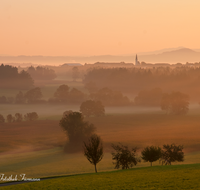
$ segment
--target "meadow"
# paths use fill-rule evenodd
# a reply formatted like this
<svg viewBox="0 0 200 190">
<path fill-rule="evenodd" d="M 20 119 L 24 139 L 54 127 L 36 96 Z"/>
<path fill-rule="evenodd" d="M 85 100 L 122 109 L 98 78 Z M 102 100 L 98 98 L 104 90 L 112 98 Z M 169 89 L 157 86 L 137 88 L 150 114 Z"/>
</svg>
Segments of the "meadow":
<svg viewBox="0 0 200 190">
<path fill-rule="evenodd" d="M 14 123 L 10 124 L 6 123 L 0 127 L 0 132 L 1 136 L 0 141 L 1 148 L 0 159 L 0 163 L 1 173 L 8 175 L 14 174 L 17 175 L 24 173 L 29 177 L 44 177 L 58 175 L 73 174 L 93 172 L 94 168 L 87 160 L 84 156 L 82 151 L 73 154 L 69 154 L 64 153 L 63 148 L 67 140 L 66 136 L 59 125 L 59 121 L 62 115 L 55 115 L 52 117 L 43 115 L 41 120 L 30 122 Z M 146 112 L 136 113 L 135 112 L 131 113 L 119 114 L 110 108 L 110 112 L 105 117 L 95 117 L 85 118 L 87 120 L 95 125 L 97 130 L 96 132 L 102 137 L 104 144 L 104 159 L 97 165 L 98 171 L 107 171 L 114 170 L 114 165 L 112 164 L 111 151 L 112 153 L 111 143 L 116 143 L 120 142 L 134 147 L 138 147 L 138 157 L 143 148 L 149 145 L 154 145 L 161 146 L 167 143 L 174 143 L 184 145 L 185 159 L 184 163 L 172 163 L 175 164 L 191 164 L 200 162 L 200 117 L 194 114 L 190 114 L 185 116 L 180 116 L 166 115 L 161 112 L 157 111 L 153 113 Z M 149 166 L 149 163 L 141 162 L 135 167 L 142 167 Z M 152 164 L 155 165 L 160 165 L 159 161 Z"/>
<path fill-rule="evenodd" d="M 149 167 L 137 168 L 126 170 L 121 170 L 109 172 L 104 172 L 92 174 L 86 174 L 72 175 L 58 178 L 54 178 L 45 180 L 38 182 L 34 182 L 5 187 L 0 187 L 3 189 L 17 190 L 30 189 L 47 189 L 51 190 L 57 189 L 61 190 L 62 189 L 99 189 L 110 189 L 130 190 L 128 189 L 143 190 L 151 189 L 158 190 L 163 190 L 167 189 L 180 190 L 187 189 L 185 190 L 193 189 L 197 190 L 200 189 L 200 180 L 199 182 L 200 174 L 200 164 L 192 164 L 190 165 L 161 166 Z"/>
<path fill-rule="evenodd" d="M 185 116 L 167 115 L 161 111 L 159 107 L 138 107 L 134 106 L 114 107 L 105 107 L 106 115 L 101 117 L 90 117 L 85 119 L 95 125 L 97 134 L 103 139 L 104 149 L 104 155 L 103 159 L 97 166 L 98 171 L 106 173 L 92 174 L 86 174 L 94 172 L 94 168 L 87 160 L 84 156 L 82 151 L 72 154 L 64 153 L 64 147 L 67 141 L 67 137 L 59 125 L 59 120 L 61 119 L 63 112 L 68 110 L 79 111 L 81 105 L 53 105 L 47 104 L 37 105 L 31 104 L 27 105 L 7 104 L 0 104 L 1 113 L 5 116 L 9 114 L 14 114 L 18 112 L 24 114 L 35 111 L 39 116 L 39 120 L 34 122 L 10 123 L 5 123 L 0 126 L 0 172 L 8 176 L 24 174 L 30 178 L 37 178 L 55 176 L 83 174 L 64 178 L 56 179 L 48 183 L 42 182 L 38 189 L 51 189 L 50 185 L 55 188 L 63 189 L 67 186 L 70 189 L 82 187 L 84 181 L 87 188 L 112 189 L 118 188 L 119 189 L 165 189 L 169 189 L 179 189 L 179 187 L 189 187 L 180 185 L 181 182 L 187 182 L 192 183 L 192 180 L 187 181 L 188 177 L 184 176 L 188 170 L 195 173 L 191 175 L 196 175 L 197 170 L 192 168 L 199 168 L 199 165 L 188 166 L 184 164 L 191 164 L 200 163 L 200 106 L 197 104 L 191 104 L 189 113 Z M 129 146 L 138 148 L 137 155 L 140 156 L 142 149 L 149 145 L 163 146 L 163 144 L 172 143 L 180 144 L 184 146 L 185 159 L 183 163 L 173 163 L 171 168 L 162 166 L 158 161 L 154 163 L 152 168 L 145 168 L 151 164 L 145 162 L 141 162 L 131 170 L 124 173 L 125 171 L 114 172 L 114 167 L 111 154 L 112 151 L 111 144 L 120 142 Z M 51 84 L 40 84 L 45 99 L 52 97 L 57 87 L 61 84 L 59 80 Z M 69 87 L 74 87 L 83 91 L 83 84 L 79 82 L 69 82 Z M 35 185 L 32 183 L 30 184 L 19 185 L 19 189 L 34 189 Z M 15 94 L 19 91 L 6 89 L 0 92 L 3 95 Z M 174 184 L 175 176 L 177 171 L 181 172 L 180 179 L 175 188 Z M 166 172 L 168 176 L 172 176 L 172 178 L 160 178 L 160 172 Z M 146 182 L 141 182 L 145 179 L 145 175 L 150 172 L 154 172 L 149 174 L 150 176 Z M 125 179 L 129 180 L 123 186 L 121 179 Z M 95 182 L 90 184 L 90 177 Z M 11 188 L 15 189 L 18 185 L 15 187 L 6 187 L 7 189 Z M 160 179 L 155 181 L 152 176 Z M 128 178 L 129 174 L 134 178 Z M 75 184 L 77 180 L 81 183 Z M 196 182 L 194 177 L 194 186 Z M 58 188 L 56 185 L 61 184 Z M 173 185 L 169 187 L 169 183 Z M 104 180 L 105 185 L 102 185 Z M 136 181 L 139 181 L 137 186 Z"/>
</svg>

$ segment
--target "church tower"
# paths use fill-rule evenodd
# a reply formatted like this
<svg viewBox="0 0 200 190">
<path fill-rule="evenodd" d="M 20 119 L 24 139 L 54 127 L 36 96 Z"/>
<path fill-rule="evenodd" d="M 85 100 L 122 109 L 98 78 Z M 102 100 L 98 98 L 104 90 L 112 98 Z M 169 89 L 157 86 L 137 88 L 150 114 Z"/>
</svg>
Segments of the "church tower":
<svg viewBox="0 0 200 190">
<path fill-rule="evenodd" d="M 138 65 L 138 60 L 137 55 L 136 53 L 135 64 L 136 65 Z"/>
</svg>

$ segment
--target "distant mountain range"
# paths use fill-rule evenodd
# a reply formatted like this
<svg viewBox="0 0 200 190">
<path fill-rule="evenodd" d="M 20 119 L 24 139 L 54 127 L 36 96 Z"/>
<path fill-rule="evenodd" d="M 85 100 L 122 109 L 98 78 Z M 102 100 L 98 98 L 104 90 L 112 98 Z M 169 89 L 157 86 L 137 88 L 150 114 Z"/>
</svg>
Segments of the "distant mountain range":
<svg viewBox="0 0 200 190">
<path fill-rule="evenodd" d="M 61 65 L 67 63 L 82 63 L 80 64 L 88 63 L 93 64 L 91 63 L 100 62 L 119 62 L 134 63 L 135 61 L 135 55 L 120 56 L 106 55 L 101 55 L 99 56 L 91 56 L 87 57 L 81 56 L 0 56 L 0 63 L 11 64 L 16 66 L 21 65 L 21 66 L 38 65 L 38 64 L 43 65 Z M 138 59 L 141 63 L 143 61 L 147 63 L 168 63 L 172 64 L 177 63 L 181 63 L 185 64 L 187 62 L 192 63 L 196 62 L 200 62 L 200 54 L 199 50 L 194 50 L 186 48 L 179 48 L 181 49 L 177 49 L 169 51 L 164 51 L 164 52 L 161 50 L 156 53 L 149 54 L 149 53 L 144 54 L 140 54 L 138 55 Z"/>
</svg>

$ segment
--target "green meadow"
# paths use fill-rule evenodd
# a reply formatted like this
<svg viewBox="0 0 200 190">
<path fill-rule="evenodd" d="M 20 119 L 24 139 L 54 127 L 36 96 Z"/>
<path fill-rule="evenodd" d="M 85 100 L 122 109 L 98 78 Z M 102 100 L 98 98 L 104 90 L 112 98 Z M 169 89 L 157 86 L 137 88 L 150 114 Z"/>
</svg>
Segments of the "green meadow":
<svg viewBox="0 0 200 190">
<path fill-rule="evenodd" d="M 61 190 L 67 189 L 71 190 L 78 189 L 92 189 L 113 190 L 117 189 L 122 190 L 130 190 L 128 189 L 143 190 L 151 189 L 158 190 L 184 190 L 182 189 L 189 190 L 193 189 L 196 190 L 200 189 L 200 164 L 193 164 L 189 165 L 162 166 L 160 166 L 137 168 L 126 170 L 121 170 L 108 172 L 94 173 L 72 175 L 56 178 L 49 179 L 38 182 L 34 182 L 23 184 L 16 185 L 12 186 L 2 187 L 2 189 L 20 190 L 33 189 L 46 189 L 53 190 L 57 189 Z"/>
</svg>

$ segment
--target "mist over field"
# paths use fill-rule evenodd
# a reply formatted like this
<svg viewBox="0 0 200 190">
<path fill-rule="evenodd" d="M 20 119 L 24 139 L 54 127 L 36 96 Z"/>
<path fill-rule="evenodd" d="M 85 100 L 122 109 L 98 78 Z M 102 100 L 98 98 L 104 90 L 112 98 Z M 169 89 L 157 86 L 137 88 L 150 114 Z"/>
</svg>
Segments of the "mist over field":
<svg viewBox="0 0 200 190">
<path fill-rule="evenodd" d="M 170 0 L 166 1 L 149 0 L 139 1 L 104 1 L 79 1 L 20 1 L 10 0 L 1 2 L 0 11 L 1 40 L 0 53 L 0 186 L 11 185 L 20 174 L 24 174 L 32 181 L 36 179 L 67 175 L 70 189 L 76 188 L 131 189 L 182 189 L 190 187 L 195 188 L 200 185 L 197 178 L 200 159 L 200 54 L 199 39 L 200 27 L 198 26 L 200 1 L 192 0 L 183 0 L 179 2 Z M 49 184 L 37 182 L 18 186 L 14 183 L 13 188 L 18 187 L 24 189 L 66 188 L 68 182 L 51 178 Z M 134 180 L 139 179 L 138 183 L 130 180 L 131 172 L 135 172 L 134 176 L 140 173 Z M 73 180 L 77 181 L 82 180 L 84 184 L 78 182 L 74 185 Z M 103 180 L 105 176 L 110 176 L 109 181 Z M 143 179 L 138 176 L 150 176 Z M 102 180 L 108 185 L 100 184 Z M 95 175 L 87 174 L 95 172 Z"/>
</svg>

